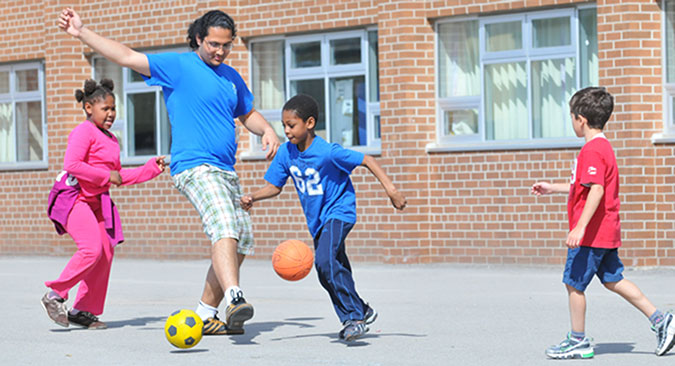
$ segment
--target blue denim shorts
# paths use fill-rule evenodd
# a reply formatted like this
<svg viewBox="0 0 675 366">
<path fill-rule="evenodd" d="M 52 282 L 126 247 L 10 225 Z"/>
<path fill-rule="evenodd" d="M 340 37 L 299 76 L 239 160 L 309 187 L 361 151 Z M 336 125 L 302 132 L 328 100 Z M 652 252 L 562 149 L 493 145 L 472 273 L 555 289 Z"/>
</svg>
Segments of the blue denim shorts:
<svg viewBox="0 0 675 366">
<path fill-rule="evenodd" d="M 563 276 L 563 283 L 583 292 L 590 283 L 595 274 L 603 284 L 608 283 L 617 282 L 623 279 L 622 273 L 624 268 L 623 264 L 619 258 L 617 249 L 592 248 L 590 247 L 583 246 L 573 249 L 568 249 L 568 254 Z"/>
</svg>

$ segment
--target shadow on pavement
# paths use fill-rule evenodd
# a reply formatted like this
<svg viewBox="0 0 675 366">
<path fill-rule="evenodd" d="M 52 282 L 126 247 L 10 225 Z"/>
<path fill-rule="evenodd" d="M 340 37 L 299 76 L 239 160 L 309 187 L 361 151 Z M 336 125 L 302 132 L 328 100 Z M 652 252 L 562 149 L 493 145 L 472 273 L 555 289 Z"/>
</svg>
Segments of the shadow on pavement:
<svg viewBox="0 0 675 366">
<path fill-rule="evenodd" d="M 168 317 L 164 316 L 162 317 L 143 317 L 126 320 L 114 321 L 106 322 L 109 328 L 119 328 L 127 326 L 144 326 L 150 323 L 160 322 L 164 322 Z"/>
<path fill-rule="evenodd" d="M 141 317 L 127 320 L 113 321 L 106 322 L 108 329 L 119 328 L 127 326 L 133 326 L 138 327 L 148 325 L 149 323 L 164 322 L 166 319 L 166 317 Z M 89 330 L 89 329 L 76 325 L 71 324 L 71 326 L 67 328 L 58 328 L 50 329 L 51 332 L 67 332 L 81 330 Z M 159 328 L 164 327 L 161 324 Z"/>
<path fill-rule="evenodd" d="M 178 350 L 174 350 L 170 351 L 170 353 L 175 354 L 189 354 L 198 353 L 209 352 L 209 350 L 207 349 L 176 349 Z"/>
<path fill-rule="evenodd" d="M 365 340 L 371 339 L 387 337 L 412 337 L 419 338 L 428 336 L 423 334 L 399 333 L 383 333 L 379 332 L 375 333 L 368 333 L 357 340 L 352 342 L 345 342 L 338 339 L 338 335 L 339 329 L 334 332 L 330 333 L 301 334 L 287 337 L 272 338 L 269 340 L 275 341 L 279 341 L 289 339 L 298 339 L 316 337 L 325 337 L 331 339 L 335 343 L 344 343 L 352 347 L 359 346 L 363 346 L 368 344 Z"/>
<path fill-rule="evenodd" d="M 285 319 L 284 321 L 274 322 L 248 322 L 245 326 L 245 334 L 231 337 L 233 344 L 259 344 L 252 339 L 265 332 L 271 332 L 275 329 L 282 326 L 292 326 L 300 328 L 312 328 L 316 326 L 308 323 L 304 321 L 319 320 L 323 318 L 314 318 L 297 318 Z"/>
<path fill-rule="evenodd" d="M 621 342 L 623 343 L 599 343 L 594 345 L 595 355 L 604 354 L 623 354 L 627 353 L 638 354 L 653 354 L 653 352 L 634 351 L 635 343 Z"/>
<path fill-rule="evenodd" d="M 234 345 L 259 344 L 253 340 L 262 333 L 271 332 L 278 327 L 287 326 L 293 326 L 301 329 L 310 328 L 315 328 L 316 326 L 307 322 L 324 319 L 320 317 L 304 317 L 302 318 L 289 318 L 279 322 L 271 322 L 247 323 L 246 328 L 246 333 L 243 335 L 231 336 Z M 371 338 L 390 337 L 427 337 L 422 334 L 398 333 L 387 333 L 375 332 L 366 334 L 358 340 L 352 342 L 346 343 L 338 339 L 339 328 L 335 332 L 327 333 L 318 333 L 300 334 L 292 336 L 271 338 L 270 341 L 280 341 L 290 339 L 297 339 L 317 337 L 324 337 L 329 339 L 335 343 L 344 343 L 351 347 L 365 346 L 369 344 L 367 340 Z"/>
</svg>

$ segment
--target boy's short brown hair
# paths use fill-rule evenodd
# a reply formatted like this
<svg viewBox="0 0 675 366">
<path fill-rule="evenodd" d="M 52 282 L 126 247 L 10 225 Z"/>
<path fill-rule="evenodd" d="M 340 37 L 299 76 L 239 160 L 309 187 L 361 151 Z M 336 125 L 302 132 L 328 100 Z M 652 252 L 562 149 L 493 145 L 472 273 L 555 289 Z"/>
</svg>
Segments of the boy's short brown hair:
<svg viewBox="0 0 675 366">
<path fill-rule="evenodd" d="M 576 117 L 583 116 L 588 122 L 589 127 L 602 130 L 609 119 L 612 113 L 614 105 L 613 96 L 603 87 L 587 87 L 576 92 L 571 98 L 569 103 L 570 111 Z"/>
</svg>

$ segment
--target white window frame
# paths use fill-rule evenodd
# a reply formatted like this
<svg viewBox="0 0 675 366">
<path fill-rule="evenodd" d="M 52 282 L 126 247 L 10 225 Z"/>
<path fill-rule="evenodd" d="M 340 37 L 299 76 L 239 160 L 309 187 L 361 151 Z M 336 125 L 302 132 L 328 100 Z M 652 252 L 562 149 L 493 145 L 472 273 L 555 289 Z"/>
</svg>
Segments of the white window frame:
<svg viewBox="0 0 675 366">
<path fill-rule="evenodd" d="M 479 45 L 480 53 L 479 58 L 481 61 L 496 60 L 502 61 L 505 59 L 519 58 L 524 57 L 527 48 L 529 48 L 529 43 L 528 24 L 524 23 L 525 14 L 514 14 L 512 15 L 507 15 L 487 17 L 481 17 L 477 18 L 479 23 Z M 488 52 L 486 48 L 487 44 L 486 40 L 487 36 L 485 27 L 488 25 L 511 22 L 515 22 L 517 21 L 521 23 L 521 41 L 523 45 L 523 48 L 516 50 L 508 50 L 504 51 Z"/>
<path fill-rule="evenodd" d="M 122 128 L 124 139 L 123 148 L 121 152 L 121 156 L 125 162 L 132 164 L 144 164 L 150 157 L 160 155 L 162 150 L 162 133 L 161 129 L 160 108 L 162 96 L 162 88 L 159 86 L 151 86 L 146 84 L 144 80 L 135 82 L 130 80 L 132 71 L 124 66 L 122 75 L 123 79 L 123 96 L 125 103 L 125 115 L 121 119 L 123 123 L 120 128 Z M 130 112 L 129 105 L 129 96 L 144 93 L 154 93 L 155 132 L 156 146 L 155 145 L 156 153 L 149 155 L 139 155 L 129 156 L 130 142 L 130 130 L 127 117 Z"/>
<path fill-rule="evenodd" d="M 261 151 L 261 137 L 250 133 L 250 148 L 246 151 L 242 151 L 240 155 L 243 159 L 265 159 L 266 151 Z M 282 117 L 281 105 L 278 109 L 256 109 L 257 112 L 261 114 L 266 121 L 281 121 Z M 276 41 L 284 43 L 284 37 L 274 36 L 272 37 L 261 37 L 250 43 L 260 43 Z M 248 70 L 249 68 L 249 81 L 248 83 L 249 89 L 253 89 L 253 58 L 252 55 L 249 59 Z M 280 136 L 282 142 L 286 139 L 285 136 Z M 286 87 L 285 76 L 284 74 L 284 88 Z M 284 99 L 288 91 L 284 90 Z M 282 44 L 282 48 L 285 48 L 285 44 Z M 259 97 L 254 94 L 254 98 Z"/>
<path fill-rule="evenodd" d="M 123 139 L 120 154 L 121 164 L 142 165 L 151 157 L 161 155 L 162 147 L 162 135 L 160 114 L 161 112 L 161 105 L 163 97 L 161 86 L 150 86 L 145 83 L 145 80 L 132 82 L 130 77 L 133 71 L 126 67 L 122 67 L 122 78 L 123 82 L 121 95 L 124 100 L 124 115 L 118 114 L 115 122 L 111 128 L 112 131 L 120 131 Z M 129 156 L 129 131 L 127 115 L 129 113 L 128 102 L 128 95 L 153 92 L 155 96 L 155 113 L 156 153 L 149 155 L 141 155 Z M 153 54 L 169 52 L 176 52 L 178 53 L 191 52 L 188 47 L 171 47 L 154 50 L 140 51 L 146 54 Z M 98 81 L 102 78 L 95 75 L 94 61 L 92 65 L 91 76 Z M 105 59 L 100 55 L 95 55 L 93 61 L 97 59 Z M 167 159 L 167 163 L 170 162 L 170 152 L 166 154 Z M 115 90 L 119 87 L 115 85 Z"/>
<path fill-rule="evenodd" d="M 381 124 L 380 127 L 380 136 L 375 136 L 376 118 L 381 118 L 380 105 L 380 100 L 370 101 L 370 95 L 372 91 L 370 87 L 371 83 L 371 76 L 369 68 L 371 61 L 369 57 L 370 47 L 369 33 L 374 32 L 379 36 L 378 31 L 376 27 L 371 27 L 366 29 L 363 38 L 365 41 L 365 47 L 362 43 L 363 51 L 365 54 L 365 74 L 367 106 L 367 139 L 368 143 L 366 147 L 362 147 L 363 151 L 368 151 L 371 153 L 378 153 L 381 149 Z M 379 56 L 377 61 L 379 64 Z M 379 70 L 379 66 L 375 69 Z"/>
<path fill-rule="evenodd" d="M 42 156 L 40 160 L 36 161 L 14 162 L 0 162 L 0 171 L 11 170 L 23 170 L 44 169 L 48 168 L 48 146 L 46 112 L 45 79 L 44 81 L 44 62 L 40 61 L 33 62 L 23 62 L 0 65 L 0 71 L 10 71 L 9 83 L 10 89 L 9 93 L 4 94 L 0 94 L 0 103 L 12 103 L 12 121 L 15 133 L 17 132 L 16 123 L 16 103 L 19 102 L 41 101 Z M 37 69 L 38 73 L 38 91 L 18 92 L 16 90 L 15 72 L 22 70 L 29 70 L 32 69 Z M 16 136 L 14 141 L 16 145 Z"/>
<path fill-rule="evenodd" d="M 675 97 L 675 82 L 671 83 L 668 82 L 668 72 L 667 68 L 668 64 L 667 40 L 667 14 L 668 6 L 675 6 L 675 1 L 664 0 L 662 4 L 661 17 L 662 51 L 662 77 L 663 93 L 662 100 L 663 109 L 662 113 L 663 123 L 663 131 L 652 135 L 651 139 L 653 144 L 675 143 L 675 112 L 673 100 Z M 675 58 L 675 54 L 670 56 Z"/>
<path fill-rule="evenodd" d="M 310 78 L 320 78 L 324 80 L 324 89 L 326 104 L 326 110 L 323 112 L 326 119 L 326 132 L 328 141 L 332 140 L 329 117 L 331 114 L 331 106 L 329 102 L 329 97 L 330 79 L 340 77 L 364 76 L 365 90 L 366 96 L 369 97 L 368 58 L 368 39 L 366 30 L 349 31 L 321 34 L 317 35 L 288 37 L 286 40 L 285 55 L 286 59 L 286 91 L 290 94 L 291 86 L 291 82 L 297 80 L 304 80 Z M 361 54 L 361 62 L 347 65 L 337 65 L 333 66 L 329 65 L 330 59 L 330 41 L 338 39 L 347 39 L 349 38 L 360 38 Z M 290 63 L 291 59 L 291 44 L 312 42 L 319 41 L 321 46 L 321 66 L 309 68 L 292 68 Z M 364 150 L 375 144 L 370 133 L 368 136 L 366 146 L 350 146 L 349 149 L 360 150 Z M 367 107 L 366 116 L 370 114 L 368 109 L 368 103 L 366 103 Z M 370 127 L 367 120 L 367 129 Z"/>
<path fill-rule="evenodd" d="M 540 56 L 545 59 L 550 59 L 552 55 L 558 54 L 562 57 L 566 57 L 571 54 L 577 57 L 578 55 L 579 26 L 578 11 L 583 8 L 574 8 L 560 9 L 553 11 L 544 11 L 528 13 L 526 14 L 529 21 L 525 22 L 527 30 L 526 38 L 528 43 L 528 50 L 533 57 Z M 543 47 L 535 48 L 532 45 L 533 40 L 531 36 L 534 31 L 532 21 L 534 20 L 555 18 L 557 17 L 569 17 L 571 34 L 570 45 L 566 46 Z M 577 78 L 579 73 L 577 70 Z"/>
<path fill-rule="evenodd" d="M 326 133 L 330 141 L 330 112 L 329 93 L 330 79 L 338 77 L 364 76 L 366 103 L 366 135 L 367 144 L 363 146 L 348 146 L 351 149 L 371 154 L 380 154 L 381 140 L 375 134 L 376 117 L 380 115 L 380 106 L 379 101 L 370 101 L 369 48 L 369 42 L 368 35 L 370 31 L 377 31 L 377 27 L 362 29 L 307 35 L 283 37 L 260 37 L 250 42 L 266 42 L 278 40 L 284 41 L 284 54 L 285 100 L 290 99 L 291 82 L 296 80 L 317 79 L 323 79 L 326 104 L 324 115 L 326 119 Z M 359 38 L 361 49 L 361 62 L 347 65 L 330 65 L 330 41 L 334 39 Z M 291 68 L 291 47 L 293 43 L 319 42 L 321 47 L 321 66 L 302 68 Z M 243 160 L 264 158 L 265 153 L 261 151 L 260 140 L 254 136 L 251 140 L 250 149 L 240 154 Z M 281 120 L 281 109 L 259 111 L 267 120 Z M 253 70 L 252 57 L 249 57 L 249 70 Z M 252 75 L 250 75 L 249 85 L 252 85 Z"/>
<path fill-rule="evenodd" d="M 516 14 L 500 15 L 482 17 L 476 16 L 459 17 L 442 20 L 435 24 L 435 42 L 437 85 L 441 84 L 440 75 L 441 59 L 439 43 L 439 25 L 457 22 L 478 21 L 478 40 L 480 69 L 479 82 L 480 96 L 448 97 L 440 98 L 440 88 L 436 87 L 437 112 L 436 117 L 437 141 L 426 145 L 426 152 L 467 151 L 478 151 L 499 149 L 510 150 L 580 147 L 583 143 L 582 139 L 574 137 L 550 138 L 533 138 L 533 134 L 531 65 L 532 61 L 566 58 L 572 57 L 575 59 L 576 89 L 579 89 L 581 67 L 578 43 L 579 33 L 579 12 L 584 9 L 596 7 L 592 4 L 581 6 L 540 11 L 524 12 Z M 526 62 L 527 84 L 528 138 L 513 140 L 487 140 L 485 128 L 485 65 L 509 63 L 512 62 Z M 570 17 L 571 45 L 565 46 L 534 48 L 532 44 L 532 20 L 554 18 L 557 17 Z M 486 25 L 520 20 L 522 28 L 522 49 L 496 52 L 486 52 Z M 459 110 L 478 109 L 478 134 L 450 136 L 444 133 L 444 115 L 446 111 Z"/>
</svg>

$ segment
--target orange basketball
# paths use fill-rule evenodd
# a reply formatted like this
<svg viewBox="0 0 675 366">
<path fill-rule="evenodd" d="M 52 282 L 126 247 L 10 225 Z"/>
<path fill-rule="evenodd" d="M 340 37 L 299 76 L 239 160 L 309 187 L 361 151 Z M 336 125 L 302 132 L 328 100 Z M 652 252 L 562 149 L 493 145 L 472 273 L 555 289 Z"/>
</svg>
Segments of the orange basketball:
<svg viewBox="0 0 675 366">
<path fill-rule="evenodd" d="M 273 254 L 272 261 L 273 267 L 276 273 L 282 278 L 289 281 L 297 281 L 307 276 L 313 266 L 314 256 L 312 251 L 304 242 L 297 240 L 287 240 L 278 245 Z"/>
</svg>

